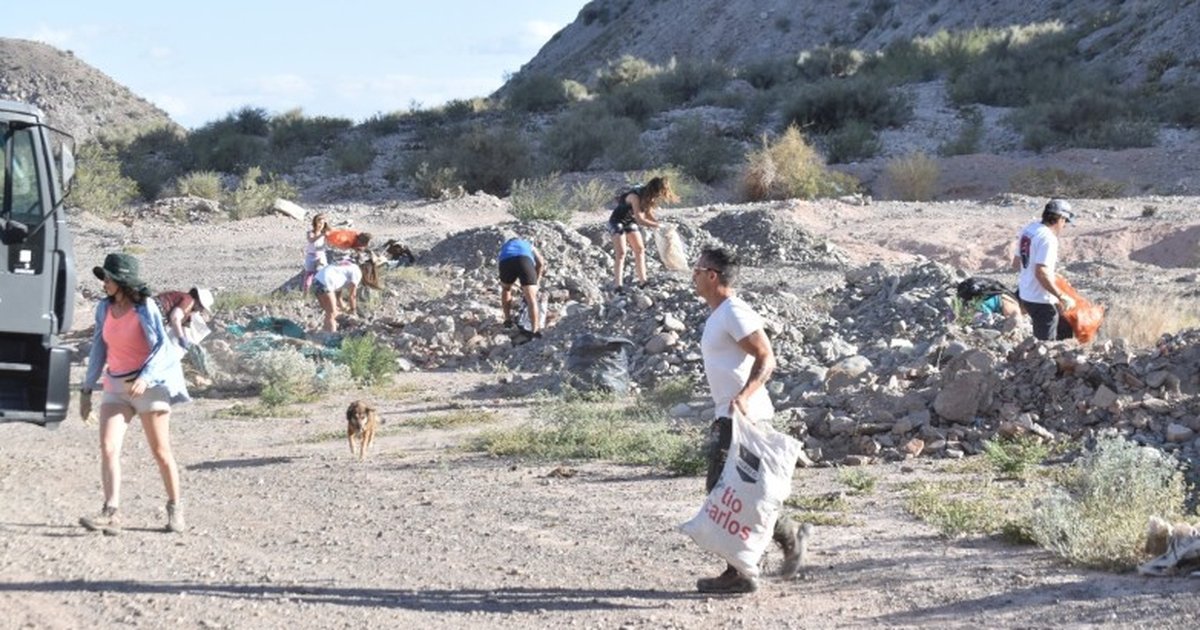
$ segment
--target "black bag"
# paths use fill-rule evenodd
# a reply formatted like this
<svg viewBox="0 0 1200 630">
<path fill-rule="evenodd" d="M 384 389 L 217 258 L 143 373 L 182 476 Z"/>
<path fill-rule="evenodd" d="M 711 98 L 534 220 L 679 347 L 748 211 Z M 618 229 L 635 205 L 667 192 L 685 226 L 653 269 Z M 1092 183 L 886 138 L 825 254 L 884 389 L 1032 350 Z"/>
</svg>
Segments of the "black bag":
<svg viewBox="0 0 1200 630">
<path fill-rule="evenodd" d="M 625 338 L 596 335 L 592 333 L 583 333 L 576 336 L 569 351 L 566 366 L 570 376 L 571 385 L 583 391 L 601 390 L 621 394 L 628 392 L 630 382 L 628 363 L 628 348 L 633 347 L 633 342 Z"/>
<path fill-rule="evenodd" d="M 981 277 L 970 277 L 960 282 L 956 287 L 956 293 L 959 299 L 965 302 L 973 302 L 977 300 L 990 298 L 996 295 L 1007 294 L 1015 296 L 1004 284 L 999 281 Z"/>
</svg>

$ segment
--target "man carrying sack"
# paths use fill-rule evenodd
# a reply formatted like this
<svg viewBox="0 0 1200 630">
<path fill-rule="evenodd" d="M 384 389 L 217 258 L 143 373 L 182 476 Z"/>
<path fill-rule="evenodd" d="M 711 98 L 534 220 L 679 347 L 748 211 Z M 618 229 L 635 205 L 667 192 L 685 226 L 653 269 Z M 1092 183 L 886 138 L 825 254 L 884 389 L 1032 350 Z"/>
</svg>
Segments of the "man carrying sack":
<svg viewBox="0 0 1200 630">
<path fill-rule="evenodd" d="M 710 494 L 699 514 L 681 528 L 701 545 L 727 559 L 727 569 L 717 577 L 697 580 L 699 592 L 727 594 L 746 593 L 757 591 L 758 561 L 768 544 L 767 532 L 785 553 L 779 576 L 790 579 L 796 575 L 803 560 L 805 538 L 810 528 L 801 533 L 797 524 L 780 511 L 784 500 L 790 493 L 792 472 L 802 447 L 798 441 L 772 429 L 769 422 L 775 412 L 765 386 L 775 366 L 775 357 L 761 318 L 732 288 L 739 268 L 733 256 L 722 249 L 704 249 L 692 271 L 695 290 L 711 310 L 700 342 L 706 375 L 715 405 L 715 419 L 710 430 L 709 456 L 706 491 Z"/>
</svg>

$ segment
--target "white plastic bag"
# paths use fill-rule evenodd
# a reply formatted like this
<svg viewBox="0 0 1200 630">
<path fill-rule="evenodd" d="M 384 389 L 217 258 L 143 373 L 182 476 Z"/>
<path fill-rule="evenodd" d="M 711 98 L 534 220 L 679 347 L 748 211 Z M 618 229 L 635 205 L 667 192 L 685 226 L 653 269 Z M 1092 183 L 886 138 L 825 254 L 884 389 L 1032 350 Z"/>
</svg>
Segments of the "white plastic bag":
<svg viewBox="0 0 1200 630">
<path fill-rule="evenodd" d="M 516 322 L 520 330 L 531 333 L 533 332 L 533 328 L 530 311 L 523 295 L 518 297 L 519 304 Z M 538 296 L 539 316 L 543 324 L 546 322 L 546 317 L 548 305 L 548 295 L 544 293 Z"/>
<path fill-rule="evenodd" d="M 197 313 L 193 313 L 190 318 L 188 326 L 183 330 L 191 344 L 195 344 L 199 343 L 210 334 L 211 331 L 202 317 Z"/>
<path fill-rule="evenodd" d="M 756 578 L 759 574 L 759 561 L 771 541 L 775 523 L 784 502 L 790 494 L 792 477 L 802 444 L 795 439 L 777 431 L 764 422 L 754 423 L 736 414 L 732 422 L 731 443 L 721 476 L 695 517 L 680 526 L 680 530 L 690 536 L 701 547 L 720 556 L 745 576 Z"/>
<path fill-rule="evenodd" d="M 654 238 L 660 260 L 667 269 L 675 271 L 688 271 L 688 263 L 685 244 L 678 232 L 677 226 L 663 222 L 658 229 Z"/>
</svg>

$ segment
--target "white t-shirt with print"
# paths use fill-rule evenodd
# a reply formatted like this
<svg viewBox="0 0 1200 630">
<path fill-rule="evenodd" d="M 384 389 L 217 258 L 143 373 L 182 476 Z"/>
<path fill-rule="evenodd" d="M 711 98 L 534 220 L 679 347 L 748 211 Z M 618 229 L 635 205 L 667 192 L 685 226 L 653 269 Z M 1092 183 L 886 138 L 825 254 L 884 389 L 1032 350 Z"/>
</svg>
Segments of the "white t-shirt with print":
<svg viewBox="0 0 1200 630">
<path fill-rule="evenodd" d="M 1041 285 L 1035 274 L 1036 266 L 1040 264 L 1046 266 L 1052 279 L 1054 277 L 1058 253 L 1058 238 L 1050 228 L 1037 220 L 1025 227 L 1020 234 L 1017 245 L 1017 253 L 1021 261 L 1021 271 L 1019 277 L 1019 295 L 1022 300 L 1033 303 L 1050 304 L 1056 303 L 1057 299 Z"/>
<path fill-rule="evenodd" d="M 706 321 L 701 341 L 701 349 L 706 375 L 714 401 L 716 417 L 729 417 L 732 400 L 748 381 L 755 360 L 737 344 L 754 332 L 763 329 L 763 320 L 745 301 L 736 296 L 731 296 L 712 311 Z M 756 390 L 747 403 L 747 414 L 750 420 L 769 420 L 774 414 L 774 409 L 765 387 Z"/>
<path fill-rule="evenodd" d="M 362 278 L 362 272 L 358 265 L 343 260 L 337 263 L 324 266 L 316 273 L 314 280 L 322 285 L 330 292 L 336 292 L 351 282 L 356 285 L 361 284 Z"/>
</svg>

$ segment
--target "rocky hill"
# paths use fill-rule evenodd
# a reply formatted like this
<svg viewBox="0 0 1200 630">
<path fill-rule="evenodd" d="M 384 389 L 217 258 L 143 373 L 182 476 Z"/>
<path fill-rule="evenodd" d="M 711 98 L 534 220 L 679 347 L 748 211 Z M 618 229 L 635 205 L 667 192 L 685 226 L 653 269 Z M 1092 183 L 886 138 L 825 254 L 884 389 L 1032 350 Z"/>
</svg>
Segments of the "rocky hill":
<svg viewBox="0 0 1200 630">
<path fill-rule="evenodd" d="M 1145 77 L 1153 60 L 1171 57 L 1184 62 L 1200 59 L 1200 43 L 1193 35 L 1200 26 L 1200 1 L 1176 0 L 1122 2 L 1110 0 L 1035 0 L 1019 3 L 984 0 L 830 0 L 797 2 L 789 0 L 594 0 L 583 7 L 574 22 L 563 29 L 518 73 L 544 73 L 587 82 L 602 65 L 625 54 L 662 64 L 672 59 L 713 60 L 737 66 L 796 54 L 823 45 L 837 45 L 868 52 L 942 30 L 957 31 L 978 27 L 998 27 L 1055 22 L 1068 26 L 1101 25 L 1079 44 L 1089 63 L 1112 70 L 1129 82 Z M 1180 63 L 1178 73 L 1187 72 Z"/>
<path fill-rule="evenodd" d="M 107 134 L 121 135 L 140 129 L 176 125 L 165 112 L 100 71 L 75 57 L 72 53 L 44 44 L 20 39 L 0 38 L 0 99 L 15 100 L 34 104 L 46 112 L 52 123 L 71 133 L 80 141 Z"/>
</svg>

